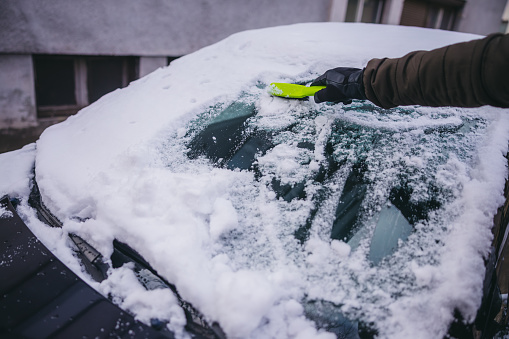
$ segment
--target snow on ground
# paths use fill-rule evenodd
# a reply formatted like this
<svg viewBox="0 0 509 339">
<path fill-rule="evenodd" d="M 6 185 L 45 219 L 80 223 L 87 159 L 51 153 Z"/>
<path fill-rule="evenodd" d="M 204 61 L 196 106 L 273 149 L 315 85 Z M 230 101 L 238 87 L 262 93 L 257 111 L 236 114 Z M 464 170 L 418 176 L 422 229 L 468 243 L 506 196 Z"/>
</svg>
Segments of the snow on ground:
<svg viewBox="0 0 509 339">
<path fill-rule="evenodd" d="M 108 258 L 115 238 L 132 246 L 167 280 L 176 285 L 182 297 L 200 310 L 208 320 L 219 322 L 229 338 L 334 338 L 306 317 L 310 303 L 321 300 L 333 318 L 338 319 L 337 310 L 349 318 L 375 324 L 381 338 L 443 338 L 456 307 L 471 322 L 481 301 L 484 260 L 490 246 L 492 217 L 503 200 L 509 121 L 508 111 L 492 108 L 468 109 L 409 107 L 383 111 L 369 104 L 355 103 L 351 106 L 317 104 L 269 97 L 264 87 L 271 82 L 310 81 L 328 69 L 339 66 L 363 67 L 372 57 L 396 57 L 417 49 L 429 49 L 479 37 L 460 33 L 404 27 L 366 24 L 312 23 L 243 32 L 177 60 L 121 90 L 114 91 L 69 119 L 46 130 L 36 145 L 0 156 L 0 194 L 25 197 L 21 212 L 33 231 L 75 271 L 80 271 L 68 248 L 64 233 L 73 232 L 85 238 Z M 357 246 L 329 238 L 333 212 L 352 164 L 362 156 L 368 156 L 369 191 L 365 219 L 367 233 L 372 233 L 377 212 L 386 203 L 390 186 L 397 180 L 411 180 L 414 192 L 412 199 L 426 199 L 430 187 L 440 187 L 442 207 L 414 226 L 414 232 L 392 257 L 375 266 L 367 260 L 368 242 L 361 240 Z M 282 132 L 277 145 L 257 161 L 266 177 L 256 178 L 252 172 L 217 168 L 201 157 L 191 161 L 186 154 L 187 129 L 211 120 L 223 103 L 244 101 L 254 104 L 258 113 L 250 122 L 253 126 L 280 129 L 293 124 L 301 127 L 299 137 L 313 137 L 315 151 L 301 149 Z M 283 183 L 297 183 L 317 171 L 325 159 L 326 140 L 340 128 L 352 135 L 335 140 L 335 156 L 351 164 L 338 172 L 327 188 L 332 198 L 321 207 L 312 226 L 309 240 L 301 246 L 292 234 L 305 221 L 312 207 L 311 198 L 286 202 L 276 197 L 265 181 L 275 176 Z M 144 291 L 126 266 L 112 271 L 111 277 L 100 284 L 89 282 L 102 293 L 114 295 L 115 301 L 144 321 L 154 318 L 170 320 L 170 328 L 185 338 L 183 313 L 170 291 Z M 51 230 L 37 221 L 25 201 L 35 156 L 36 178 L 46 205 L 65 224 L 62 231 Z M 320 190 L 309 181 L 306 188 L 309 197 Z M 382 140 L 373 148 L 371 140 Z"/>
</svg>

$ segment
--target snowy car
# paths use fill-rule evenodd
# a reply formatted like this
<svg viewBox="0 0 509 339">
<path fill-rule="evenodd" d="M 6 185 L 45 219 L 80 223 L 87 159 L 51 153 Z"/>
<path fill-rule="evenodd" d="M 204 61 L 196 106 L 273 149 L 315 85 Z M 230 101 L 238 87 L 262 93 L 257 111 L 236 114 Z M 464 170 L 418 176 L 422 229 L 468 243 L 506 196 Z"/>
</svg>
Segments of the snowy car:
<svg viewBox="0 0 509 339">
<path fill-rule="evenodd" d="M 51 252 L 85 282 L 143 324 L 172 333 L 175 337 L 246 338 L 437 338 L 494 332 L 494 316 L 503 308 L 494 270 L 505 242 L 505 227 L 493 227 L 493 219 L 504 200 L 509 132 L 509 111 L 490 107 L 468 109 L 409 106 L 384 110 L 366 101 L 355 101 L 350 104 L 317 104 L 312 100 L 294 100 L 271 96 L 267 90 L 271 82 L 308 84 L 328 69 L 341 66 L 362 68 L 373 57 L 398 57 L 414 50 L 427 50 L 480 37 L 471 34 L 407 27 L 363 24 L 311 23 L 242 32 L 181 58 L 124 88 L 110 93 L 63 122 L 47 129 L 36 143 L 17 151 L 0 155 L 0 196 L 7 196 L 26 225 Z M 6 208 L 0 211 L 5 218 L 14 213 Z M 0 269 L 9 265 L 3 260 Z"/>
</svg>

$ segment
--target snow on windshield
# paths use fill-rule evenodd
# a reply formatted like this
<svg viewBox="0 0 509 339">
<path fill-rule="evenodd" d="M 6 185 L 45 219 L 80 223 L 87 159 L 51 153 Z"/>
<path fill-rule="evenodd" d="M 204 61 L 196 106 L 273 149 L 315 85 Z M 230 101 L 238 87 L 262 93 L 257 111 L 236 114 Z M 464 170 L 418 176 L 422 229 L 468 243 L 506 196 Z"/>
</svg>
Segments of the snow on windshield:
<svg viewBox="0 0 509 339">
<path fill-rule="evenodd" d="M 477 36 L 433 30 L 377 25 L 327 23 L 294 25 L 241 33 L 180 59 L 121 90 L 111 93 L 66 121 L 47 130 L 37 143 L 36 176 L 45 204 L 64 222 L 64 231 L 80 235 L 108 257 L 115 238 L 132 246 L 210 321 L 217 321 L 231 338 L 333 338 L 338 323 L 358 329 L 368 323 L 382 337 L 443 337 L 456 309 L 472 322 L 481 299 L 485 256 L 490 246 L 492 218 L 503 199 L 509 121 L 507 111 L 486 107 L 478 109 L 407 107 L 386 110 L 358 101 L 349 106 L 320 104 L 270 97 L 265 88 L 271 82 L 308 82 L 328 69 L 339 66 L 363 67 L 371 57 L 400 56 L 415 49 L 430 49 Z M 92 285 L 146 322 L 153 318 L 167 320 L 180 337 L 185 337 L 183 313 L 170 291 L 143 291 L 127 266 L 114 270 L 108 280 Z M 255 170 L 244 168 L 245 159 L 203 156 L 189 153 L 193 140 L 207 125 L 230 119 L 228 108 L 232 104 L 247 108 L 245 129 L 261 140 L 271 139 L 254 158 Z M 349 210 L 344 205 L 347 197 L 359 197 L 354 221 L 348 231 L 341 228 Z M 388 251 L 371 245 L 371 239 L 396 239 Z M 394 226 L 393 231 L 382 228 L 388 219 Z M 396 237 L 373 237 L 391 231 Z M 289 197 L 283 192 L 297 187 Z M 31 228 L 45 227 L 32 221 Z"/>
</svg>

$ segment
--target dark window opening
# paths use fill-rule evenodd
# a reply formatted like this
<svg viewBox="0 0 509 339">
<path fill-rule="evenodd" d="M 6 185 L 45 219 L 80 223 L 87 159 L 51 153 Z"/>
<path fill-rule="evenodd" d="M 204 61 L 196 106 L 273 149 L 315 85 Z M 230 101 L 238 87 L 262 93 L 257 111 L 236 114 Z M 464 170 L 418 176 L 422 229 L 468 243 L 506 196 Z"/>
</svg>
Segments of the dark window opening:
<svg viewBox="0 0 509 339">
<path fill-rule="evenodd" d="M 175 56 L 177 57 L 167 57 L 167 65 L 168 65 L 173 61 L 181 57 L 179 56 Z"/>
<path fill-rule="evenodd" d="M 502 21 L 500 28 L 500 32 L 505 33 L 509 33 L 508 26 L 508 21 Z"/>
<path fill-rule="evenodd" d="M 380 16 L 383 3 L 383 2 L 376 0 L 365 0 L 361 19 L 361 22 L 368 23 L 378 23 L 380 20 Z"/>
<path fill-rule="evenodd" d="M 34 59 L 37 101 L 41 106 L 72 105 L 76 104 L 75 94 L 74 73 L 75 67 L 73 58 L 66 57 L 47 58 L 43 57 Z"/>
<path fill-rule="evenodd" d="M 461 1 L 451 2 L 441 2 L 439 1 L 432 3 L 420 0 L 406 0 L 402 12 L 400 23 L 400 25 L 433 28 L 447 30 L 453 30 L 455 25 L 456 18 L 463 4 Z"/>
<path fill-rule="evenodd" d="M 358 3 L 358 0 L 349 0 L 348 2 L 346 16 L 345 21 L 348 22 L 355 22 L 356 20 L 356 15 Z"/>
<path fill-rule="evenodd" d="M 105 57 L 83 56 L 70 56 L 36 55 L 33 59 L 35 79 L 35 87 L 38 117 L 66 116 L 74 114 L 80 109 L 94 102 L 104 95 L 118 88 L 123 88 L 138 77 L 138 57 Z"/>
<path fill-rule="evenodd" d="M 97 100 L 104 95 L 118 88 L 126 87 L 131 81 L 135 80 L 134 73 L 134 62 L 133 58 L 105 57 L 97 57 L 87 59 L 87 79 L 88 101 L 91 103 Z"/>
<path fill-rule="evenodd" d="M 440 24 L 440 29 L 447 30 L 451 30 L 454 28 L 456 16 L 455 11 L 452 9 L 444 9 L 442 18 L 442 22 Z"/>
<path fill-rule="evenodd" d="M 384 4 L 384 0 L 349 0 L 347 6 L 346 14 L 345 18 L 345 22 L 353 22 L 376 23 L 380 23 Z"/>
</svg>

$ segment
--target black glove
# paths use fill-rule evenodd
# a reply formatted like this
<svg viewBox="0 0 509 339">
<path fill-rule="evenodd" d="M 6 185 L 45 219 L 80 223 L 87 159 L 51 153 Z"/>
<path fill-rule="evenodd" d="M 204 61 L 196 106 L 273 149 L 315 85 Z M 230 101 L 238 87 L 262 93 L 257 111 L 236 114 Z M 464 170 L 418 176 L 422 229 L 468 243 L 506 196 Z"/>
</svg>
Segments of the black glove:
<svg viewBox="0 0 509 339">
<path fill-rule="evenodd" d="M 314 98 L 316 103 L 327 102 L 342 103 L 347 104 L 351 103 L 351 99 L 367 100 L 364 92 L 363 75 L 364 70 L 355 68 L 337 67 L 339 68 L 330 69 L 312 82 L 311 86 L 326 86 L 326 88 L 315 93 Z"/>
</svg>

